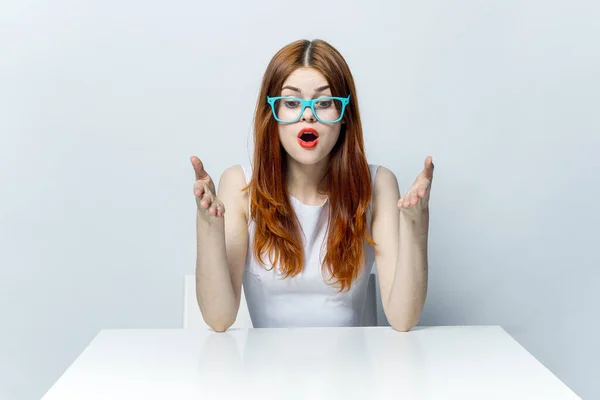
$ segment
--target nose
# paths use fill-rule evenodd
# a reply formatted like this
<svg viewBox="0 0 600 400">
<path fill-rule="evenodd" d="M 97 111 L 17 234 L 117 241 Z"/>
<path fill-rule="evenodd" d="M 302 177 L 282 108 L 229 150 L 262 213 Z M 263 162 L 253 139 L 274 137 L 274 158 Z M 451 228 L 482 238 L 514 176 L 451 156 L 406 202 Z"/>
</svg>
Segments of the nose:
<svg viewBox="0 0 600 400">
<path fill-rule="evenodd" d="M 308 122 L 315 122 L 316 120 L 312 112 L 312 109 L 308 106 L 306 107 L 305 107 L 302 113 L 301 121 Z"/>
</svg>

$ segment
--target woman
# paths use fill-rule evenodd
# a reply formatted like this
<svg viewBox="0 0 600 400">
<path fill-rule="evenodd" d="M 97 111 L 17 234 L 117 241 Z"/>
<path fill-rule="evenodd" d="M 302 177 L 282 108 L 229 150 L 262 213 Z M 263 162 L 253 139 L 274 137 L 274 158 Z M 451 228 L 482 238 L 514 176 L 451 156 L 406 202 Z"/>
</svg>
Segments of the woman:
<svg viewBox="0 0 600 400">
<path fill-rule="evenodd" d="M 366 298 L 366 286 L 372 263 L 376 263 L 384 312 L 392 327 L 399 331 L 408 331 L 418 322 L 426 296 L 427 276 L 428 201 L 433 172 L 432 158 L 427 156 L 424 169 L 404 196 L 400 197 L 397 179 L 389 169 L 368 164 L 365 156 L 361 123 L 354 81 L 344 58 L 329 44 L 321 40 L 307 41 L 292 42 L 275 54 L 264 75 L 256 109 L 254 128 L 255 151 L 252 166 L 233 165 L 222 174 L 217 195 L 212 180 L 197 157 L 190 158 L 196 174 L 194 193 L 197 203 L 197 298 L 205 322 L 216 331 L 226 331 L 235 321 L 240 302 L 242 283 L 254 327 L 329 326 L 359 326 Z"/>
</svg>

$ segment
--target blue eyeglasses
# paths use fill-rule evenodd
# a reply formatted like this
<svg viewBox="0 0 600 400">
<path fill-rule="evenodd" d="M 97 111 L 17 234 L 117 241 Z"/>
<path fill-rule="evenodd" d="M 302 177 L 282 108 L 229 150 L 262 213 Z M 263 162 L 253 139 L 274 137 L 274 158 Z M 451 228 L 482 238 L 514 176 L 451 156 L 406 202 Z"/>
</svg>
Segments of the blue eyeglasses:
<svg viewBox="0 0 600 400">
<path fill-rule="evenodd" d="M 267 96 L 267 101 L 271 106 L 272 112 L 274 117 L 278 122 L 285 123 L 293 123 L 300 120 L 305 109 L 309 107 L 317 120 L 323 123 L 328 124 L 336 123 L 342 120 L 345 109 L 350 99 L 350 94 L 347 98 L 339 97 L 321 97 L 316 99 L 308 100 L 290 96 L 271 97 Z"/>
</svg>

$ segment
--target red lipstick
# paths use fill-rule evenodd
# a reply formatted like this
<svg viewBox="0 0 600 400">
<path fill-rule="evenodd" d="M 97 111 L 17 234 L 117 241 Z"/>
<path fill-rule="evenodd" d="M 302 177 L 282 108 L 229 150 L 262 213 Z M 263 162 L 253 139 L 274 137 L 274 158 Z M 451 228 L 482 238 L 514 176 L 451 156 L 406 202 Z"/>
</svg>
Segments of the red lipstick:
<svg viewBox="0 0 600 400">
<path fill-rule="evenodd" d="M 311 128 L 302 128 L 298 133 L 298 142 L 300 146 L 307 149 L 314 148 L 318 143 L 319 134 L 315 129 Z"/>
</svg>

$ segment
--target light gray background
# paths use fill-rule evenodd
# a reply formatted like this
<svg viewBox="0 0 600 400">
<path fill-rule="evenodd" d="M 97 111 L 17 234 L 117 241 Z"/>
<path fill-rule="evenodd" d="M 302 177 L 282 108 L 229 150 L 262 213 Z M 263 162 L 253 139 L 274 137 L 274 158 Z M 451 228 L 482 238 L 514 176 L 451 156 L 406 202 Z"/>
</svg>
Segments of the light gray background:
<svg viewBox="0 0 600 400">
<path fill-rule="evenodd" d="M 216 181 L 226 167 L 248 161 L 252 149 L 251 122 L 261 76 L 272 55 L 282 46 L 301 37 L 327 39 L 345 55 L 356 80 L 370 162 L 385 165 L 396 173 L 403 191 L 411 184 L 427 155 L 433 155 L 436 169 L 431 205 L 430 289 L 421 325 L 499 324 L 583 398 L 599 398 L 599 330 L 598 173 L 600 82 L 600 3 L 592 1 L 380 1 L 335 3 L 330 1 L 177 2 L 6 0 L 0 3 L 0 376 L 0 399 L 39 399 L 102 328 L 169 328 L 181 326 L 183 276 L 195 270 L 195 205 L 192 195 L 193 173 L 188 156 L 198 154 Z"/>
</svg>

